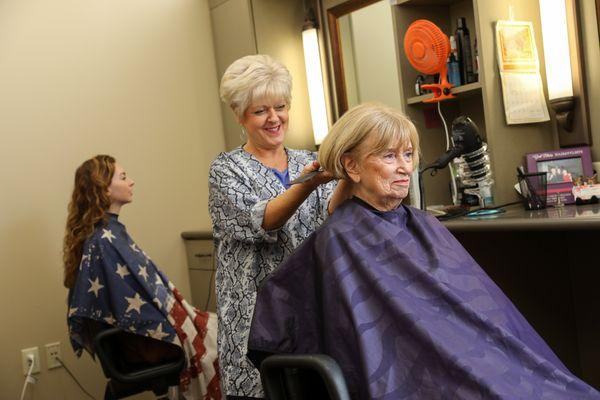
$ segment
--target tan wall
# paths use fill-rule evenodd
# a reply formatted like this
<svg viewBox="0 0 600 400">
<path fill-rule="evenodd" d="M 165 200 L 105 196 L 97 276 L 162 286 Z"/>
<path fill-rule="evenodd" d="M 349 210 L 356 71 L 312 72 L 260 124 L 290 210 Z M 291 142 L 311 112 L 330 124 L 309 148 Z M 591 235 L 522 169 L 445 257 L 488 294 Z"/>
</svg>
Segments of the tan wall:
<svg viewBox="0 0 600 400">
<path fill-rule="evenodd" d="M 360 102 L 375 101 L 380 102 L 396 108 L 402 108 L 400 97 L 396 56 L 391 8 L 389 2 L 381 1 L 356 11 L 351 14 L 352 23 L 355 65 Z"/>
<path fill-rule="evenodd" d="M 207 208 L 207 175 L 209 163 L 224 146 L 208 6 L 207 1 L 181 0 L 76 1 L 72 0 L 37 1 L 5 0 L 0 3 L 0 210 L 0 264 L 3 274 L 0 285 L 0 297 L 4 319 L 0 343 L 0 399 L 18 399 L 23 382 L 20 349 L 60 341 L 64 360 L 98 400 L 103 396 L 103 379 L 100 369 L 87 355 L 78 361 L 67 342 L 65 290 L 62 286 L 61 247 L 67 205 L 75 168 L 85 159 L 97 153 L 110 153 L 118 158 L 136 182 L 134 203 L 123 210 L 122 219 L 136 240 L 153 258 L 188 298 L 190 290 L 181 231 L 211 228 Z M 80 399 L 85 397 L 62 369 L 48 371 L 44 356 L 38 384 L 28 390 L 27 399 Z"/>
</svg>

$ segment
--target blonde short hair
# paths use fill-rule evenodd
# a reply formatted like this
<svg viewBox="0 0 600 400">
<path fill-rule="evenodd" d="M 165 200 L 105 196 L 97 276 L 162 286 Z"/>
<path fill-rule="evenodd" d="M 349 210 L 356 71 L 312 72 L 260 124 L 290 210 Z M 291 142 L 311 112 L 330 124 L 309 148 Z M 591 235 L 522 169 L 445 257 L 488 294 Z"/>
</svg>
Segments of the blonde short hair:
<svg viewBox="0 0 600 400">
<path fill-rule="evenodd" d="M 221 80 L 220 91 L 220 96 L 223 102 L 229 105 L 238 118 L 242 118 L 243 114 L 253 101 L 265 98 L 278 99 L 282 98 L 289 106 L 291 99 L 292 77 L 284 65 L 267 55 L 249 55 L 234 61 L 226 70 Z"/>
<path fill-rule="evenodd" d="M 417 168 L 419 159 L 419 139 L 417 131 L 414 125 L 405 115 L 390 107 L 376 103 L 366 103 L 355 107 L 346 112 L 333 126 L 321 145 L 318 158 L 322 168 L 331 173 L 337 178 L 343 178 L 347 177 L 342 160 L 342 155 L 354 151 L 368 137 L 374 137 L 374 145 L 366 151 L 366 155 L 380 152 L 388 148 L 394 148 L 399 145 L 410 142 L 413 149 L 413 158 L 414 168 Z"/>
</svg>

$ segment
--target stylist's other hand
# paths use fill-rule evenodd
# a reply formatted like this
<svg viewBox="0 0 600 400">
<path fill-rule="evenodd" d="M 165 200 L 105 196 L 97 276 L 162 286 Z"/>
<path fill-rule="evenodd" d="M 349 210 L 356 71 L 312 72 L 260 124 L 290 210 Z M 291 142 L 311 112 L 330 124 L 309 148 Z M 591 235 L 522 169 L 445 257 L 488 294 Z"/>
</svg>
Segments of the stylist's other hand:
<svg viewBox="0 0 600 400">
<path fill-rule="evenodd" d="M 305 185 L 314 188 L 322 184 L 329 182 L 334 179 L 333 175 L 329 172 L 323 171 L 317 174 L 309 180 L 303 183 Z M 301 176 L 305 175 L 312 172 L 319 170 L 320 166 L 319 161 L 313 161 L 313 162 L 305 166 L 301 174 Z"/>
</svg>

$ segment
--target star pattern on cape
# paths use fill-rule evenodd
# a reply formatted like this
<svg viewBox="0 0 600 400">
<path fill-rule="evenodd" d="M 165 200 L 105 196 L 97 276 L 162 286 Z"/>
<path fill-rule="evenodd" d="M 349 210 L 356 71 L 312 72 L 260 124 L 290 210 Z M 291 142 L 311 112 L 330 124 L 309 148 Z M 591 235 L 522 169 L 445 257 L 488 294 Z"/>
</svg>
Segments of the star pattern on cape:
<svg viewBox="0 0 600 400">
<path fill-rule="evenodd" d="M 100 284 L 99 279 L 97 276 L 96 279 L 93 281 L 90 279 L 87 280 L 89 281 L 91 286 L 90 287 L 88 290 L 88 294 L 90 292 L 93 292 L 96 297 L 98 297 L 99 291 L 105 286 Z"/>
<path fill-rule="evenodd" d="M 105 322 L 109 324 L 110 325 L 115 325 L 116 321 L 117 322 L 113 317 L 114 316 L 110 315 L 107 317 L 103 318 Z"/>
<path fill-rule="evenodd" d="M 78 308 L 79 307 L 70 307 L 68 313 L 68 317 L 71 317 L 72 316 L 77 312 Z"/>
<path fill-rule="evenodd" d="M 156 306 L 160 309 L 162 308 L 162 302 L 156 297 L 152 299 L 154 300 L 153 301 Z"/>
<path fill-rule="evenodd" d="M 169 336 L 170 335 L 162 331 L 162 323 L 159 323 L 158 327 L 154 330 L 148 329 L 147 331 L 150 336 L 151 337 L 155 339 L 161 340 L 164 338 Z"/>
<path fill-rule="evenodd" d="M 128 312 L 134 310 L 138 312 L 138 315 L 142 306 L 143 305 L 147 303 L 140 297 L 139 293 L 135 293 L 134 297 L 130 298 L 130 297 L 125 296 L 125 300 L 129 303 L 127 308 L 125 312 L 127 313 Z"/>
<path fill-rule="evenodd" d="M 143 277 L 145 281 L 147 281 L 149 276 L 147 270 L 147 266 L 144 266 L 140 265 L 138 275 L 142 276 Z"/>
<path fill-rule="evenodd" d="M 140 250 L 136 247 L 138 246 L 134 243 L 132 243 L 131 245 L 130 243 L 130 247 L 134 252 L 138 252 L 139 254 Z"/>
<path fill-rule="evenodd" d="M 117 267 L 116 274 L 117 274 L 123 279 L 126 277 L 124 276 L 130 275 L 126 265 L 122 265 L 119 263 L 117 263 Z"/>
<path fill-rule="evenodd" d="M 156 285 L 163 285 L 164 287 L 164 284 L 159 274 L 156 274 L 155 286 Z"/>
<path fill-rule="evenodd" d="M 106 239 L 111 243 L 112 243 L 112 239 L 116 239 L 116 237 L 112 234 L 111 230 L 107 229 L 103 229 L 103 233 L 101 237 L 102 239 Z"/>
<path fill-rule="evenodd" d="M 85 261 L 90 258 L 90 255 L 88 254 L 83 254 L 81 258 L 81 260 L 79 266 L 79 271 L 81 271 L 83 267 Z"/>
</svg>

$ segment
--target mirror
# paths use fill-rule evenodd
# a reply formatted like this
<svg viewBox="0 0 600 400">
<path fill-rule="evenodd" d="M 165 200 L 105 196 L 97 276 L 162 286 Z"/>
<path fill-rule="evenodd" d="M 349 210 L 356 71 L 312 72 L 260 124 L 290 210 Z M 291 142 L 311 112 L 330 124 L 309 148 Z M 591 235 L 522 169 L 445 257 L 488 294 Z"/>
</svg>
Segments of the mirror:
<svg viewBox="0 0 600 400">
<path fill-rule="evenodd" d="M 367 101 L 378 101 L 393 107 L 401 108 L 395 40 L 391 6 L 388 0 L 350 0 L 327 9 L 332 58 L 337 112 L 338 117 L 351 107 Z"/>
</svg>

